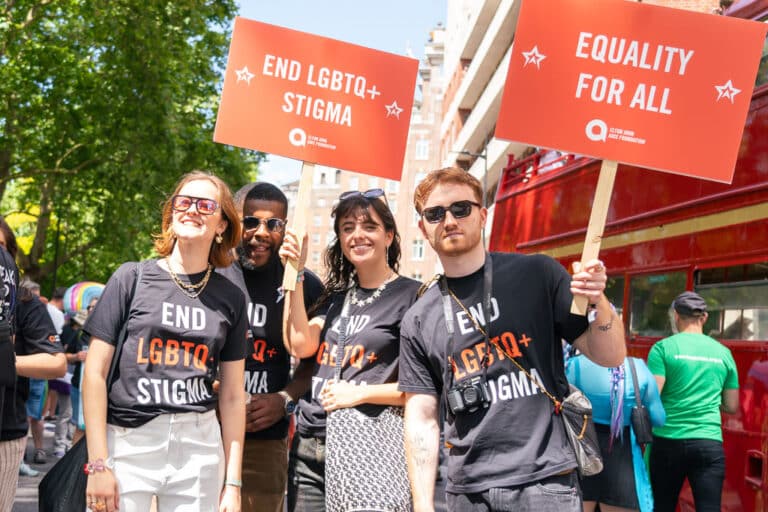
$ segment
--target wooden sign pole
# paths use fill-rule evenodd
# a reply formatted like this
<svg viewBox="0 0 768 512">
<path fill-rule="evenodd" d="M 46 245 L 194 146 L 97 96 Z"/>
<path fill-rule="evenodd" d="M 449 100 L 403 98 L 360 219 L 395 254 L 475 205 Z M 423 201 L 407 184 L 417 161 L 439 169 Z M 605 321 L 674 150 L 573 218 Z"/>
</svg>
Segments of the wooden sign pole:
<svg viewBox="0 0 768 512">
<path fill-rule="evenodd" d="M 617 169 L 618 161 L 603 160 L 601 166 L 583 250 L 581 259 L 582 269 L 587 262 L 598 257 L 600 249 L 613 187 Z M 588 299 L 584 297 L 574 297 L 571 307 L 571 313 L 576 314 L 586 315 L 588 306 Z"/>
<path fill-rule="evenodd" d="M 294 212 L 291 227 L 298 237 L 299 249 L 301 253 L 307 224 L 307 213 L 309 209 L 312 183 L 315 164 L 303 161 L 301 175 L 297 199 L 294 208 Z M 283 289 L 290 291 L 295 291 L 298 269 L 295 261 L 288 261 L 284 270 Z"/>
</svg>

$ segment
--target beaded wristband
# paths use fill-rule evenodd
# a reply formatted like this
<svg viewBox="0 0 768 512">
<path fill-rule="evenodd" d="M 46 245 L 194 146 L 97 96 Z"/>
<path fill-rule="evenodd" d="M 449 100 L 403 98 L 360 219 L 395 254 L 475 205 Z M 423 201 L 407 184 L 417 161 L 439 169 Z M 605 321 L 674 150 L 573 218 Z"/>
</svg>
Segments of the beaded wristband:
<svg viewBox="0 0 768 512">
<path fill-rule="evenodd" d="M 230 486 L 240 488 L 242 487 L 242 481 L 237 479 L 227 479 L 225 482 L 225 486 Z"/>
<path fill-rule="evenodd" d="M 94 474 L 96 472 L 102 472 L 106 470 L 107 466 L 102 458 L 98 458 L 98 459 L 91 461 L 84 464 L 83 470 L 86 475 Z"/>
<path fill-rule="evenodd" d="M 297 284 L 299 282 L 303 282 L 305 279 L 305 270 L 303 269 L 299 271 L 298 271 L 296 280 Z"/>
</svg>

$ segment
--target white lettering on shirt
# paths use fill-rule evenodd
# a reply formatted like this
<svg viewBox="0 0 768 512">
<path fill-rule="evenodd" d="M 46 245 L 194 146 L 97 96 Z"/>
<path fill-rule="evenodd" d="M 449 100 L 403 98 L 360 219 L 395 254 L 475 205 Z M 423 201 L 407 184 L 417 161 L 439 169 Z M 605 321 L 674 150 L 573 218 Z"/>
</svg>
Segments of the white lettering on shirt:
<svg viewBox="0 0 768 512">
<path fill-rule="evenodd" d="M 201 308 L 174 304 L 163 301 L 162 305 L 161 322 L 163 325 L 197 331 L 201 331 L 205 329 L 206 323 L 205 311 Z"/>
</svg>

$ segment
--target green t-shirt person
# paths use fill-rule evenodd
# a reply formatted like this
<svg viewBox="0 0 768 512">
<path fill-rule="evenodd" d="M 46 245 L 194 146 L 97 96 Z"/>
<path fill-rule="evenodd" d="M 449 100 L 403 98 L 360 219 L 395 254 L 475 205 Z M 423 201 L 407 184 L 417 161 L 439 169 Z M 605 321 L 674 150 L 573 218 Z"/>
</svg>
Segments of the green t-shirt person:
<svg viewBox="0 0 768 512">
<path fill-rule="evenodd" d="M 667 416 L 665 426 L 653 428 L 654 434 L 660 437 L 675 439 L 705 439 L 722 441 L 721 420 L 721 403 L 727 410 L 735 407 L 729 403 L 727 390 L 738 390 L 738 378 L 736 364 L 729 349 L 716 340 L 701 333 L 699 328 L 699 332 L 682 332 L 659 341 L 652 348 L 648 357 L 648 368 L 660 380 L 661 398 Z M 686 309 L 675 307 L 678 313 Z"/>
</svg>

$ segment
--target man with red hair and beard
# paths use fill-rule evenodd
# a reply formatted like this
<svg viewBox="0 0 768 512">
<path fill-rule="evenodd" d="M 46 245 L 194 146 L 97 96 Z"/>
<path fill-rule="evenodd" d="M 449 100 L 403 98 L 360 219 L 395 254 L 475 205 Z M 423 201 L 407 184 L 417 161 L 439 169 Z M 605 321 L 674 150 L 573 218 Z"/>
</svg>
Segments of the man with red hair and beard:
<svg viewBox="0 0 768 512">
<path fill-rule="evenodd" d="M 277 253 L 283 241 L 288 206 L 286 197 L 280 189 L 266 182 L 259 182 L 242 187 L 235 196 L 243 227 L 241 242 L 237 248 L 237 262 L 221 272 L 243 290 L 248 301 L 247 307 L 250 331 L 245 366 L 245 391 L 250 394 L 250 400 L 246 407 L 246 435 L 243 458 L 242 512 L 282 512 L 287 480 L 288 462 L 287 437 L 290 419 L 298 399 L 309 387 L 312 370 L 312 359 L 300 364 L 292 381 L 290 377 L 291 361 L 283 342 L 283 298 L 282 285 L 284 268 Z M 312 306 L 322 291 L 322 283 L 313 273 L 306 271 L 298 277 L 304 280 L 305 304 Z"/>
<path fill-rule="evenodd" d="M 401 327 L 399 389 L 406 393 L 405 440 L 415 512 L 432 512 L 439 437 L 438 414 L 441 399 L 445 409 L 445 444 L 448 449 L 447 507 L 450 512 L 512 510 L 572 512 L 582 511 L 575 456 L 548 393 L 562 400 L 568 389 L 563 366 L 562 338 L 578 347 L 587 357 L 604 366 L 620 365 L 626 355 L 621 322 L 604 295 L 606 276 L 604 265 L 595 259 L 571 277 L 557 261 L 542 255 L 487 253 L 481 240 L 488 214 L 483 204 L 483 190 L 477 179 L 459 168 L 434 170 L 418 185 L 414 197 L 420 229 L 438 255 L 445 271 L 405 315 Z M 573 296 L 587 297 L 591 306 L 590 318 L 569 313 Z"/>
</svg>

